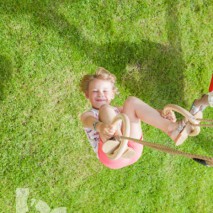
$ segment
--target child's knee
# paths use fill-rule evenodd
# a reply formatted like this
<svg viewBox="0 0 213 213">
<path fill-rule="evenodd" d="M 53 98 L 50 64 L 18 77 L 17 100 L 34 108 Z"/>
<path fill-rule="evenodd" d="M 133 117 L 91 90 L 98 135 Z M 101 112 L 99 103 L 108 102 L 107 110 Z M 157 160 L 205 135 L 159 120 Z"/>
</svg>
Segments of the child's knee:
<svg viewBox="0 0 213 213">
<path fill-rule="evenodd" d="M 107 104 L 105 104 L 101 106 L 99 110 L 99 118 L 101 121 L 110 120 L 110 122 L 115 115 L 116 115 L 115 111 L 113 107 Z"/>
<path fill-rule="evenodd" d="M 109 111 L 114 110 L 113 107 L 108 104 L 106 104 L 102 105 L 99 109 L 99 113 L 105 113 Z"/>
<path fill-rule="evenodd" d="M 137 98 L 133 96 L 129 96 L 126 100 L 124 104 L 124 106 L 130 106 L 134 105 L 134 103 L 138 101 L 138 98 Z"/>
</svg>

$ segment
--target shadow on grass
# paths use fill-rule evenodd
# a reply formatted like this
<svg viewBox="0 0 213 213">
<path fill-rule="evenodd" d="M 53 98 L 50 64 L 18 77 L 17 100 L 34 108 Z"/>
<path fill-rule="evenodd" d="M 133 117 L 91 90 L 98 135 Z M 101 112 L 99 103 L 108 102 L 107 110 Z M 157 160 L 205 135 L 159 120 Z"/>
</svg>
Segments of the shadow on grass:
<svg viewBox="0 0 213 213">
<path fill-rule="evenodd" d="M 0 55 L 0 101 L 1 101 L 5 98 L 5 94 L 4 91 L 6 87 L 6 85 L 9 80 L 11 76 L 12 69 L 12 65 L 11 62 L 6 56 Z"/>
<path fill-rule="evenodd" d="M 74 49 L 81 53 L 83 57 L 86 57 L 93 61 L 97 66 L 102 66 L 113 72 L 118 78 L 119 83 L 123 85 L 130 90 L 131 94 L 143 99 L 147 103 L 155 107 L 160 108 L 164 107 L 167 103 L 173 103 L 184 106 L 184 95 L 183 91 L 184 83 L 183 84 L 185 64 L 182 57 L 181 38 L 181 34 L 179 30 L 179 23 L 177 2 L 168 0 L 165 0 L 166 10 L 166 29 L 168 37 L 168 44 L 162 44 L 146 40 L 142 40 L 138 43 L 124 42 L 110 42 L 100 45 L 90 41 L 82 33 L 80 24 L 76 26 L 70 23 L 65 16 L 59 14 L 57 10 L 59 6 L 58 3 L 38 1 L 36 3 L 32 3 L 19 4 L 15 2 L 11 3 L 8 2 L 4 4 L 4 11 L 7 13 L 25 13 L 31 16 L 34 23 L 38 26 L 53 30 L 56 32 Z M 109 17 L 107 17 L 107 21 L 109 21 Z"/>
<path fill-rule="evenodd" d="M 69 43 L 71 47 L 75 47 L 83 56 L 87 57 L 99 66 L 103 66 L 115 74 L 116 74 L 119 83 L 122 83 L 125 87 L 129 89 L 131 94 L 141 98 L 154 107 L 163 107 L 165 104 L 172 103 L 183 105 L 183 72 L 185 65 L 182 56 L 180 36 L 178 22 L 178 12 L 176 5 L 173 1 L 166 0 L 165 2 L 167 6 L 166 21 L 167 21 L 166 28 L 169 40 L 168 44 L 164 45 L 146 40 L 142 40 L 138 43 L 124 42 L 109 42 L 102 45 L 99 45 L 90 41 L 83 36 L 80 27 L 70 24 L 66 18 L 57 12 L 59 5 L 58 3 L 51 3 L 40 1 L 22 4 L 17 3 L 12 1 L 4 4 L 5 10 L 10 13 L 26 13 L 33 17 L 33 21 L 39 26 L 50 28 L 55 31 Z M 108 22 L 110 17 L 106 17 Z"/>
</svg>

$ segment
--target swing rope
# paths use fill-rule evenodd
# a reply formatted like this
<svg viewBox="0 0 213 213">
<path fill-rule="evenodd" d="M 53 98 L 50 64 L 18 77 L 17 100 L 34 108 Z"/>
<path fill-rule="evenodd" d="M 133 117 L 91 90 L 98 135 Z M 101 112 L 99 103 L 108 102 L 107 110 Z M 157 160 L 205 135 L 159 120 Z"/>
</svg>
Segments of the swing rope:
<svg viewBox="0 0 213 213">
<path fill-rule="evenodd" d="M 213 158 L 211 157 L 204 156 L 195 154 L 188 153 L 173 149 L 164 145 L 148 142 L 141 140 L 129 137 L 123 136 L 115 136 L 115 140 L 116 138 L 119 142 L 122 139 L 130 140 L 141 144 L 150 148 L 164 152 L 175 155 L 183 156 L 194 160 L 197 162 L 202 164 L 206 166 L 213 166 Z"/>
<path fill-rule="evenodd" d="M 213 127 L 213 120 L 201 119 L 196 119 L 201 122 L 207 122 L 204 124 L 200 124 L 202 123 L 196 124 L 191 124 L 192 126 L 196 126 L 209 127 Z"/>
<path fill-rule="evenodd" d="M 199 124 L 201 123 L 197 124 L 192 124 L 190 125 L 195 126 L 208 127 L 213 127 L 213 120 L 209 119 L 197 119 L 199 118 L 195 119 L 201 122 L 206 122 L 206 124 Z"/>
<path fill-rule="evenodd" d="M 129 125 L 129 121 L 128 117 L 124 114 L 118 114 L 114 119 L 112 123 L 112 124 L 117 122 L 120 118 L 123 122 L 125 132 L 124 136 L 115 136 L 116 140 L 120 141 L 120 145 L 116 151 L 108 155 L 111 159 L 115 159 L 121 157 L 125 150 L 128 142 L 128 140 L 136 142 L 153 149 L 168 153 L 170 154 L 182 156 L 195 160 L 197 162 L 206 166 L 213 166 L 213 158 L 211 157 L 204 156 L 195 154 L 187 153 L 177 150 L 171 148 L 164 145 L 149 142 L 129 137 L 130 126 Z M 189 122 L 191 126 L 195 126 L 194 127 L 193 131 L 188 135 L 192 136 L 195 136 L 199 134 L 200 130 L 199 126 L 208 127 L 213 127 L 213 120 L 209 119 L 196 118 L 186 110 L 179 106 L 171 104 L 168 105 L 163 108 L 163 111 L 166 112 L 169 110 L 175 111 L 181 114 L 185 117 L 185 122 Z M 202 124 L 199 122 L 205 122 L 208 124 Z"/>
</svg>

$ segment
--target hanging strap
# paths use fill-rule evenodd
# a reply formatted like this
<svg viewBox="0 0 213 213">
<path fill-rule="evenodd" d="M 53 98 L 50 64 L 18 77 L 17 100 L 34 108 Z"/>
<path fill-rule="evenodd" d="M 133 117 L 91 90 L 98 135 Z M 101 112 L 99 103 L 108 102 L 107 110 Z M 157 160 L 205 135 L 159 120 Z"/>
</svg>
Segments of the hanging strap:
<svg viewBox="0 0 213 213">
<path fill-rule="evenodd" d="M 129 137 L 121 136 L 116 136 L 115 138 L 120 141 L 121 139 L 125 139 L 139 143 L 150 148 L 164 152 L 175 155 L 183 156 L 194 160 L 197 162 L 202 164 L 206 166 L 213 166 L 213 158 L 211 157 L 210 157 L 199 155 L 188 153 L 187 153 L 173 149 L 164 145 L 148 142 L 141 140 Z"/>
</svg>

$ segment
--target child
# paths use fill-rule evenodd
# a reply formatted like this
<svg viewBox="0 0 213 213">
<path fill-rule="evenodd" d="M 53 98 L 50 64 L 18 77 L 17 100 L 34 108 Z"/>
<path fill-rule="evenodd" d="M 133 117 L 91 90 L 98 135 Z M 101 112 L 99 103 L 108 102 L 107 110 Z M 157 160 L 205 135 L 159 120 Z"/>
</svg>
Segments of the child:
<svg viewBox="0 0 213 213">
<path fill-rule="evenodd" d="M 178 142 L 180 133 L 185 129 L 186 125 L 183 121 L 179 122 L 175 122 L 176 120 L 173 114 L 163 115 L 158 111 L 148 105 L 141 100 L 135 97 L 129 97 L 124 103 L 123 107 L 114 107 L 110 105 L 111 102 L 117 93 L 117 89 L 115 86 L 116 77 L 105 69 L 100 67 L 94 75 L 85 75 L 81 81 L 80 87 L 85 96 L 91 104 L 92 108 L 81 115 L 81 120 L 90 143 L 91 144 L 99 159 L 104 165 L 112 169 L 118 169 L 135 163 L 140 157 L 142 153 L 143 147 L 142 145 L 131 141 L 128 142 L 128 147 L 132 150 L 134 150 L 134 156 L 127 158 L 122 157 L 116 160 L 109 159 L 102 149 L 103 144 L 114 135 L 120 135 L 122 130 L 110 124 L 114 117 L 119 113 L 123 113 L 127 115 L 130 121 L 130 137 L 138 139 L 142 139 L 143 135 L 141 127 L 141 121 L 142 121 L 159 129 L 166 133 L 170 138 L 176 142 Z"/>
</svg>

